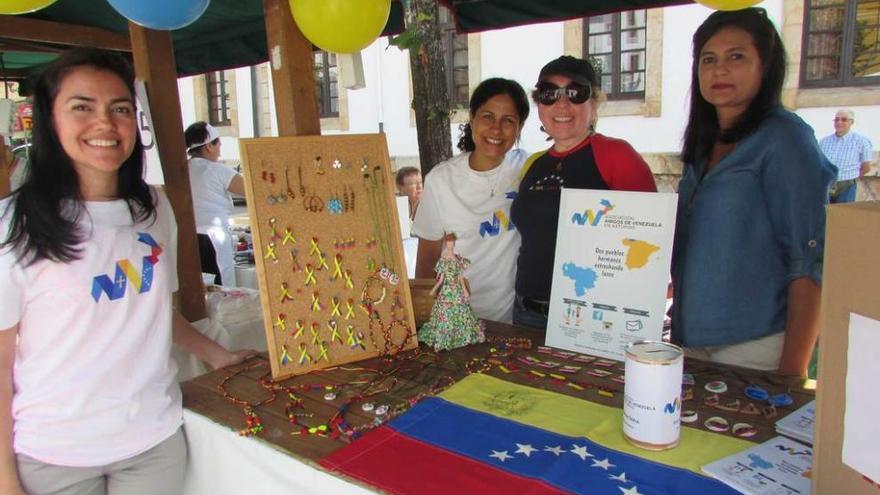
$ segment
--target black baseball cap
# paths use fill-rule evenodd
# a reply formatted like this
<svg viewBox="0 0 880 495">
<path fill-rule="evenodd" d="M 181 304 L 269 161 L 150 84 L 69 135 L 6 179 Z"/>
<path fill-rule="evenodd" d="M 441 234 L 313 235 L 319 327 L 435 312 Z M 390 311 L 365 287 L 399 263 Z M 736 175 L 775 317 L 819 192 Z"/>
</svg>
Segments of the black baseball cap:
<svg viewBox="0 0 880 495">
<path fill-rule="evenodd" d="M 541 69 L 538 80 L 538 85 L 552 75 L 559 75 L 568 77 L 578 83 L 588 86 L 598 86 L 599 84 L 596 74 L 591 64 L 586 60 L 567 55 L 563 55 L 549 62 Z"/>
</svg>

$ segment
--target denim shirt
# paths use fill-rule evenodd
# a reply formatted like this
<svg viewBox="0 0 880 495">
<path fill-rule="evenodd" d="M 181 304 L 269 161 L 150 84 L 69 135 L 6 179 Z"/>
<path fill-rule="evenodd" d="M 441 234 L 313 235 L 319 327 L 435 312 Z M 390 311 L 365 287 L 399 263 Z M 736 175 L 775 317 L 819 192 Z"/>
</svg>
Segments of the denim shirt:
<svg viewBox="0 0 880 495">
<path fill-rule="evenodd" d="M 780 108 L 770 115 L 757 131 L 740 141 L 733 150 L 704 175 L 706 163 L 686 164 L 680 184 L 672 271 L 675 297 L 672 311 L 673 341 L 689 347 L 733 344 L 756 339 L 786 330 L 788 286 L 795 278 L 808 277 L 821 282 L 826 207 L 829 185 L 838 172 L 819 149 L 812 129 L 794 114 Z"/>
</svg>

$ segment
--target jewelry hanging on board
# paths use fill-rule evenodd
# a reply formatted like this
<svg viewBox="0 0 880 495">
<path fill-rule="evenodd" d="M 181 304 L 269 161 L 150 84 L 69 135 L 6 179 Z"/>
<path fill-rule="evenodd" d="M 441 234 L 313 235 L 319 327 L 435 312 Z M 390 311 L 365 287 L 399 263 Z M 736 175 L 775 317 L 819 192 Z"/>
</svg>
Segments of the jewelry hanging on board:
<svg viewBox="0 0 880 495">
<path fill-rule="evenodd" d="M 295 194 L 291 186 L 289 178 L 289 165 L 285 167 L 285 177 L 286 191 L 287 195 L 291 200 L 295 199 Z"/>
</svg>

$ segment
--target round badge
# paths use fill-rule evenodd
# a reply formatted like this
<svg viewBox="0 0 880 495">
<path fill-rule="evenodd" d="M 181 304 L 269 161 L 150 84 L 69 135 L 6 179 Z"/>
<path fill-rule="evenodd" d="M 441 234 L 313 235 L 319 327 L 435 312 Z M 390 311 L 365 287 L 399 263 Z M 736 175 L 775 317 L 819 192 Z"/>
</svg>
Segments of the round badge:
<svg viewBox="0 0 880 495">
<path fill-rule="evenodd" d="M 713 393 L 723 393 L 727 391 L 728 387 L 726 383 L 722 381 L 713 381 L 706 384 L 705 387 L 706 390 Z"/>
<path fill-rule="evenodd" d="M 757 385 L 748 385 L 744 390 L 745 395 L 751 399 L 758 401 L 763 401 L 768 399 L 769 394 L 766 390 L 761 387 Z"/>
<path fill-rule="evenodd" d="M 368 412 L 373 410 L 374 408 L 374 404 L 370 402 L 364 402 L 361 407 L 363 411 Z"/>
<path fill-rule="evenodd" d="M 712 417 L 706 420 L 705 424 L 704 422 L 705 427 L 712 431 L 721 432 L 727 431 L 729 427 L 729 422 L 725 419 L 721 417 L 715 416 L 717 417 Z"/>
<path fill-rule="evenodd" d="M 389 408 L 388 405 L 384 404 L 377 407 L 376 406 L 375 413 L 378 417 L 387 413 Z"/>
<path fill-rule="evenodd" d="M 681 412 L 681 416 L 680 420 L 685 423 L 693 423 L 697 421 L 699 417 L 697 411 L 693 410 L 684 410 Z"/>
<path fill-rule="evenodd" d="M 772 405 L 778 407 L 783 407 L 791 405 L 793 401 L 792 397 L 788 393 L 783 393 L 768 397 L 768 402 Z"/>
<path fill-rule="evenodd" d="M 744 438 L 748 438 L 753 436 L 757 434 L 757 429 L 753 426 L 749 424 L 745 423 L 735 423 L 731 430 L 734 435 L 740 437 Z"/>
<path fill-rule="evenodd" d="M 332 392 L 326 392 L 324 395 L 324 399 L 330 401 L 334 400 L 337 397 L 336 393 L 331 391 Z"/>
</svg>

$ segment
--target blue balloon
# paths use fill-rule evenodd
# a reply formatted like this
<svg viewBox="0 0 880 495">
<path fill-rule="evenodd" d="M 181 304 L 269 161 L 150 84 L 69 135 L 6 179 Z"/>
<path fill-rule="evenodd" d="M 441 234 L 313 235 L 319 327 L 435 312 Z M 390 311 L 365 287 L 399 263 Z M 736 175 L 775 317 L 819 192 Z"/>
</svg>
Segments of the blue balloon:
<svg viewBox="0 0 880 495">
<path fill-rule="evenodd" d="M 108 0 L 111 6 L 123 16 L 129 20 L 144 27 L 157 30 L 173 30 L 182 28 L 194 22 L 201 17 L 208 7 L 210 0 Z"/>
</svg>

